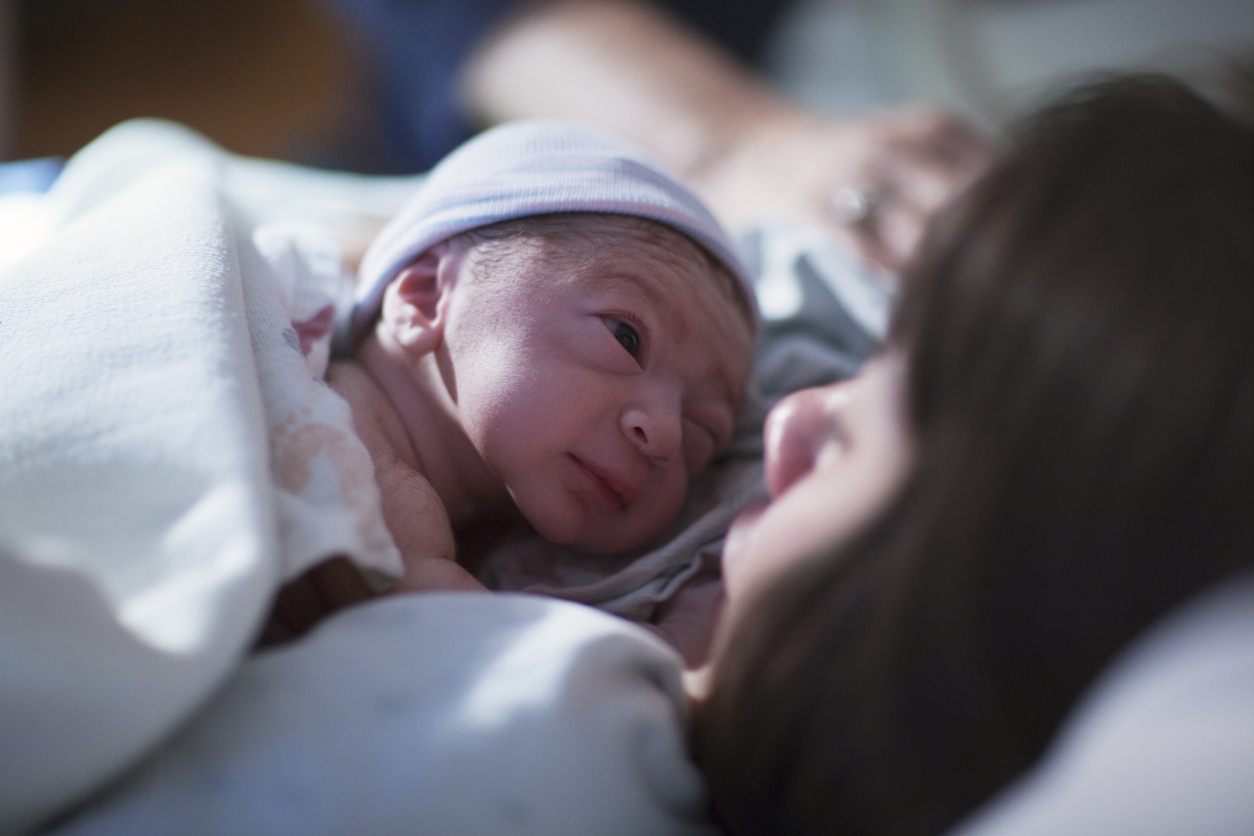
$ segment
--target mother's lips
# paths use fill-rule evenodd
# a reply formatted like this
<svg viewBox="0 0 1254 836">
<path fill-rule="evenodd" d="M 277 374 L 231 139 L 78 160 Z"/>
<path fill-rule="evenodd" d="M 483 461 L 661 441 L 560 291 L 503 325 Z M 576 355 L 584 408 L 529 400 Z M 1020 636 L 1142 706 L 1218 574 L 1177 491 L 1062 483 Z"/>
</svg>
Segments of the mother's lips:
<svg viewBox="0 0 1254 836">
<path fill-rule="evenodd" d="M 640 491 L 639 485 L 632 480 L 622 477 L 610 470 L 573 454 L 569 454 L 571 458 L 587 478 L 587 482 L 600 499 L 609 507 L 616 510 L 623 510 L 635 500 Z"/>
</svg>

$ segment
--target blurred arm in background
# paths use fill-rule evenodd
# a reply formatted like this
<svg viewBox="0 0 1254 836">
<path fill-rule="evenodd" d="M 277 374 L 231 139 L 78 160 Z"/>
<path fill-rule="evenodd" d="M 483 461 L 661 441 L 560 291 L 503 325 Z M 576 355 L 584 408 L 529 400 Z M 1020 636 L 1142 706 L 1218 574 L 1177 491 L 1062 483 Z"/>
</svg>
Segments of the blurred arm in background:
<svg viewBox="0 0 1254 836">
<path fill-rule="evenodd" d="M 968 128 L 937 110 L 913 106 L 859 118 L 837 119 L 813 113 L 790 102 L 726 50 L 655 5 L 631 0 L 554 0 L 522 7 L 487 36 L 467 59 L 461 79 L 463 99 L 473 115 L 486 124 L 522 117 L 557 117 L 585 122 L 639 144 L 688 181 L 731 229 L 773 217 L 824 225 L 867 260 L 895 270 L 910 254 L 930 213 L 981 169 L 991 155 L 988 146 Z"/>
<path fill-rule="evenodd" d="M 991 150 L 973 131 L 933 108 L 909 107 L 859 117 L 833 118 L 795 105 L 750 68 L 789 0 L 458 0 L 327 0 L 355 22 L 364 35 L 381 87 L 385 137 L 393 153 L 392 168 L 413 171 L 430 167 L 475 128 L 517 118 L 548 117 L 581 121 L 638 144 L 686 180 L 732 231 L 761 220 L 782 219 L 822 225 L 866 260 L 896 270 L 912 250 L 929 215 L 986 164 Z"/>
</svg>

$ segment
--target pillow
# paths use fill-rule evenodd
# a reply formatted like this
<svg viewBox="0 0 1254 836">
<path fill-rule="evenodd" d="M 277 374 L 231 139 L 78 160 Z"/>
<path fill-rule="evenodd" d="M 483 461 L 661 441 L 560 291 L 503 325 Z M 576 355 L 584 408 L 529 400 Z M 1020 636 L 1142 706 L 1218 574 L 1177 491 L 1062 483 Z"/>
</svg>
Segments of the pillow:
<svg viewBox="0 0 1254 836">
<path fill-rule="evenodd" d="M 582 605 L 520 594 L 430 593 L 387 597 L 340 612 L 299 642 L 254 656 L 200 715 L 121 784 L 55 832 L 60 836 L 127 833 L 268 834 L 542 834 L 547 836 L 711 834 L 699 772 L 686 756 L 683 728 L 685 706 L 677 654 L 641 628 Z"/>
</svg>

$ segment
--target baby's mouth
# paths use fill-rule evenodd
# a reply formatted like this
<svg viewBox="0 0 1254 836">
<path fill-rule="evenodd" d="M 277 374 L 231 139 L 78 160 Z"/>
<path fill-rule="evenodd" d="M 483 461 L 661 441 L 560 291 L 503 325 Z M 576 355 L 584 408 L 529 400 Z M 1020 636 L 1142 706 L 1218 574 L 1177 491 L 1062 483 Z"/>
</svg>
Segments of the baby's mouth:
<svg viewBox="0 0 1254 836">
<path fill-rule="evenodd" d="M 624 510 L 636 496 L 638 489 L 609 470 L 587 461 L 573 454 L 568 454 L 583 474 L 594 495 L 612 510 Z"/>
</svg>

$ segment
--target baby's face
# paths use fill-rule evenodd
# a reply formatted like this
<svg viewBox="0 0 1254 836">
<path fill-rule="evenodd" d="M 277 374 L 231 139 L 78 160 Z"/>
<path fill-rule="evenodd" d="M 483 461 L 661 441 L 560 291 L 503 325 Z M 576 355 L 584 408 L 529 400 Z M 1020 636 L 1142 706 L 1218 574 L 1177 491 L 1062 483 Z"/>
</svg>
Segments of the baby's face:
<svg viewBox="0 0 1254 836">
<path fill-rule="evenodd" d="M 663 228 L 646 229 L 634 220 L 595 216 L 580 222 L 579 233 L 545 238 L 526 237 L 498 243 L 492 257 L 474 266 L 465 265 L 449 304 L 444 340 L 452 364 L 454 396 L 464 430 L 537 532 L 550 541 L 596 554 L 639 547 L 660 533 L 676 516 L 692 479 L 728 444 L 751 361 L 752 333 L 742 314 L 717 286 L 708 263 L 692 241 Z"/>
</svg>

